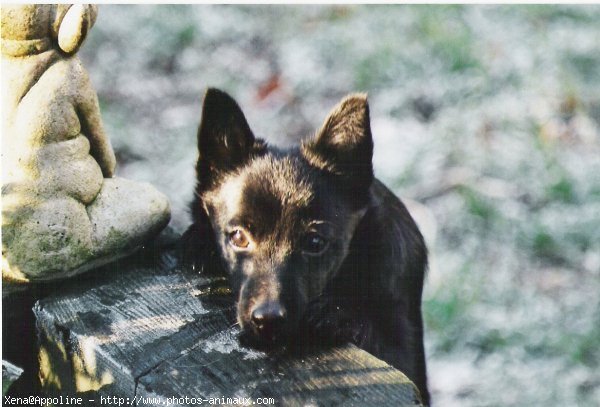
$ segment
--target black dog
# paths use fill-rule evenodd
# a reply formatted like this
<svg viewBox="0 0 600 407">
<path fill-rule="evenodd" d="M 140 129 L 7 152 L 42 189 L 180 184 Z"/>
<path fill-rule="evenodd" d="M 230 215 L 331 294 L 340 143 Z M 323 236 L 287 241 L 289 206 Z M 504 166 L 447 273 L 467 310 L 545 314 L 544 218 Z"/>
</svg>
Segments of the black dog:
<svg viewBox="0 0 600 407">
<path fill-rule="evenodd" d="M 254 136 L 240 108 L 230 96 L 216 89 L 209 89 L 205 96 L 201 123 L 199 128 L 196 197 L 192 205 L 194 223 L 184 236 L 186 251 L 193 254 L 196 266 L 228 275 L 237 299 L 237 317 L 245 344 L 262 348 L 294 344 L 352 342 L 401 370 L 418 386 L 425 404 L 429 401 L 423 343 L 421 300 L 427 253 L 422 236 L 405 207 L 396 196 L 374 177 L 372 164 L 373 144 L 370 128 L 368 103 L 365 95 L 352 95 L 343 100 L 330 114 L 315 137 L 288 151 L 277 150 Z"/>
</svg>

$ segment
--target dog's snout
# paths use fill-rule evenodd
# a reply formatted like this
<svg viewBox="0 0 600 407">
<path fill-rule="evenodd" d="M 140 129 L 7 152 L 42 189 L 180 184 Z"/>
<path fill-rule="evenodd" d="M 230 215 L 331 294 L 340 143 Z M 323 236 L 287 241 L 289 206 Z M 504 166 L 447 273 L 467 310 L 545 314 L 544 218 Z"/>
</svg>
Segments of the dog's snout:
<svg viewBox="0 0 600 407">
<path fill-rule="evenodd" d="M 287 316 L 287 312 L 284 306 L 280 302 L 274 301 L 276 302 L 267 302 L 258 306 L 252 311 L 251 316 L 252 321 L 259 333 L 268 337 L 276 336 L 279 332 Z"/>
</svg>

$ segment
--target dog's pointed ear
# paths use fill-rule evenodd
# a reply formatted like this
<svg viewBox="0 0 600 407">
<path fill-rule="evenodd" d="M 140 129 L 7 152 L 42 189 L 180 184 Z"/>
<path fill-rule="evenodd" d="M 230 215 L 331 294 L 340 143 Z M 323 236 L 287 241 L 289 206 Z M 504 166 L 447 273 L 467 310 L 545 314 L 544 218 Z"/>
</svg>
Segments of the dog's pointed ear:
<svg viewBox="0 0 600 407">
<path fill-rule="evenodd" d="M 331 112 L 314 138 L 302 146 L 303 156 L 314 166 L 336 175 L 342 176 L 346 184 L 351 186 L 354 191 L 365 192 L 373 182 L 373 168 L 372 164 L 373 148 L 373 141 L 370 127 L 369 108 L 366 94 L 355 94 L 347 97 L 338 104 Z"/>
<path fill-rule="evenodd" d="M 198 149 L 199 153 L 198 164 L 198 169 L 211 172 L 229 171 L 245 163 L 250 156 L 255 142 L 255 138 L 249 126 L 243 113 L 235 100 L 226 93 L 217 89 L 209 88 L 205 95 L 203 104 L 202 117 L 198 132 Z M 197 174 L 203 178 L 209 174 Z"/>
</svg>

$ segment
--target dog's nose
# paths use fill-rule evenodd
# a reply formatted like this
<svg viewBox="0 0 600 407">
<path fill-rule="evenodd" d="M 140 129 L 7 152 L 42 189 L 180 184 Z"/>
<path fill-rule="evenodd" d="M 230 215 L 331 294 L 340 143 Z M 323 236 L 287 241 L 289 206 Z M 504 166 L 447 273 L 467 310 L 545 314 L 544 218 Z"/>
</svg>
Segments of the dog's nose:
<svg viewBox="0 0 600 407">
<path fill-rule="evenodd" d="M 256 307 L 251 314 L 251 319 L 257 330 L 260 334 L 268 337 L 273 338 L 279 333 L 284 322 L 287 314 L 285 307 L 278 301 L 266 302 Z"/>
</svg>

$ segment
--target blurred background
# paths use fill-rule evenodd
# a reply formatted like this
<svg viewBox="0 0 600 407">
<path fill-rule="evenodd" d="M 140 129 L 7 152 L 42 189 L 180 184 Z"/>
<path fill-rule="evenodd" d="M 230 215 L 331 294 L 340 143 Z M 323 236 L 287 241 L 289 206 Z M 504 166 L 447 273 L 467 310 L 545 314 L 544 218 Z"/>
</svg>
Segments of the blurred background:
<svg viewBox="0 0 600 407">
<path fill-rule="evenodd" d="M 593 406 L 600 398 L 600 6 L 107 6 L 102 5 L 97 22 L 80 54 L 97 90 L 106 127 L 119 159 L 118 175 L 152 183 L 170 197 L 173 209 L 172 227 L 183 232 L 190 222 L 188 207 L 194 185 L 195 140 L 203 92 L 208 85 L 226 90 L 239 101 L 255 134 L 279 146 L 288 146 L 313 133 L 333 106 L 348 92 L 369 92 L 374 139 L 376 174 L 407 202 L 421 226 L 431 251 L 431 265 L 424 300 L 429 375 L 433 401 L 440 406 L 544 405 Z"/>
</svg>

